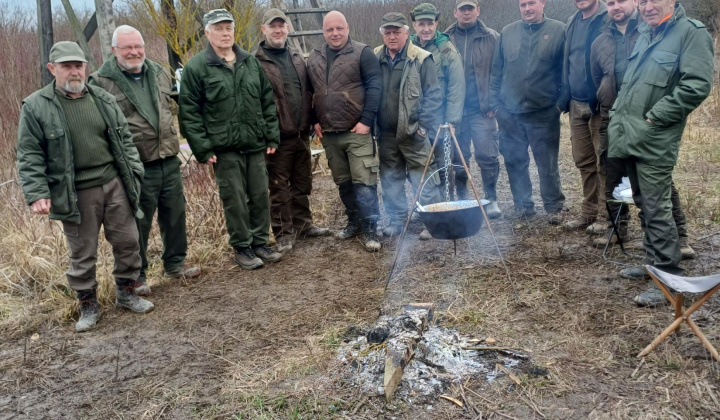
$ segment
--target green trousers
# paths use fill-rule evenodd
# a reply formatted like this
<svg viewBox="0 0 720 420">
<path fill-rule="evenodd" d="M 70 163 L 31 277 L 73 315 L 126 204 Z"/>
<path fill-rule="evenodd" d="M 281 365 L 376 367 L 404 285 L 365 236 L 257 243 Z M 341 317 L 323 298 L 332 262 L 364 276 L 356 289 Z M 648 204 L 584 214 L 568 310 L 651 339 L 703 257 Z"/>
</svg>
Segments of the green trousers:
<svg viewBox="0 0 720 420">
<path fill-rule="evenodd" d="M 265 159 L 265 151 L 248 154 L 241 154 L 234 152 L 217 153 L 217 161 L 214 165 L 215 176 L 223 206 L 227 231 L 229 235 L 229 244 L 236 249 L 266 245 L 269 239 L 270 219 L 270 209 L 268 187 L 268 175 Z"/>
<path fill-rule="evenodd" d="M 181 268 L 184 264 L 187 251 L 186 216 L 186 204 L 180 167 L 181 161 L 175 156 L 144 163 L 145 173 L 141 187 L 140 206 L 145 215 L 143 219 L 136 220 L 139 233 L 140 253 L 142 260 L 142 267 L 139 282 L 145 282 L 148 261 L 146 252 L 154 215 L 157 209 L 157 220 L 163 244 L 162 258 L 165 272 L 170 272 Z"/>
</svg>

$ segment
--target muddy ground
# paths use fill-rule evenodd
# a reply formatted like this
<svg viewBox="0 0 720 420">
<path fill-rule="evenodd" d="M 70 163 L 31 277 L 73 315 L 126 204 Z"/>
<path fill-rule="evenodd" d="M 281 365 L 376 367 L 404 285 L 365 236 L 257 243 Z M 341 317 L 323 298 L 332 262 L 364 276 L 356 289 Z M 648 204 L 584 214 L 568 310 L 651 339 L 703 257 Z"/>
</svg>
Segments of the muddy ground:
<svg viewBox="0 0 720 420">
<path fill-rule="evenodd" d="M 567 233 L 546 223 L 541 212 L 532 220 L 501 219 L 491 223 L 513 282 L 509 280 L 487 229 L 471 239 L 457 241 L 458 255 L 453 254 L 452 241 L 419 242 L 416 233 L 408 236 L 399 268 L 386 293 L 382 287 L 397 244 L 386 239 L 380 254 L 365 253 L 359 240 L 341 241 L 330 238 L 303 240 L 283 261 L 249 273 L 232 265 L 231 256 L 206 269 L 200 280 L 182 283 L 152 279 L 154 312 L 138 316 L 106 306 L 98 330 L 82 335 L 73 333 L 73 322 L 50 322 L 32 335 L 3 340 L 0 344 L 0 418 L 157 418 L 180 419 L 211 418 L 428 418 L 681 418 L 719 418 L 720 409 L 720 377 L 716 365 L 685 326 L 679 339 L 666 342 L 642 363 L 635 357 L 672 319 L 671 308 L 646 309 L 633 306 L 632 299 L 647 283 L 622 280 L 616 275 L 621 266 L 603 259 L 584 232 Z M 419 404 L 386 403 L 381 398 L 364 396 L 339 384 L 335 351 L 349 326 L 371 324 L 382 310 L 392 312 L 412 301 L 436 302 L 437 323 L 477 338 L 493 337 L 500 345 L 531 350 L 533 369 L 514 372 L 521 385 L 504 376 L 489 384 L 475 379 L 449 389 L 447 394 L 464 402 L 463 408 L 441 398 Z M 692 220 L 691 231 L 699 258 L 683 264 L 692 275 L 720 272 L 720 226 L 710 221 Z M 701 168 L 690 160 L 678 167 L 678 183 L 686 202 L 704 191 L 696 181 L 699 171 L 717 183 L 718 161 L 710 161 Z M 316 177 L 315 199 L 331 203 L 320 222 L 339 230 L 344 221 L 335 187 L 328 176 Z M 570 215 L 579 208 L 580 182 L 571 160 L 568 138 L 563 138 L 561 168 Z M 720 347 L 720 300 L 714 298 L 697 320 L 711 341 Z M 499 188 L 501 209 L 509 213 L 512 204 L 504 168 Z M 610 258 L 624 264 L 635 261 L 614 251 Z M 640 238 L 638 223 L 633 222 L 632 235 Z"/>
</svg>

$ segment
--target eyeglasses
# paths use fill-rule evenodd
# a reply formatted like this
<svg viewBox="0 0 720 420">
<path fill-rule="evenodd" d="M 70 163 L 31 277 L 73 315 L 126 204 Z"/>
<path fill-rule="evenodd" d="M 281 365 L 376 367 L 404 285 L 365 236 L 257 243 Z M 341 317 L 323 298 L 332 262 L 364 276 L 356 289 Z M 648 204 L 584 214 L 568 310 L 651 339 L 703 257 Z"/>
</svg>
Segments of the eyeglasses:
<svg viewBox="0 0 720 420">
<path fill-rule="evenodd" d="M 124 52 L 127 52 L 132 50 L 143 51 L 144 51 L 144 45 L 131 45 L 133 46 L 115 47 L 118 49 Z"/>
</svg>

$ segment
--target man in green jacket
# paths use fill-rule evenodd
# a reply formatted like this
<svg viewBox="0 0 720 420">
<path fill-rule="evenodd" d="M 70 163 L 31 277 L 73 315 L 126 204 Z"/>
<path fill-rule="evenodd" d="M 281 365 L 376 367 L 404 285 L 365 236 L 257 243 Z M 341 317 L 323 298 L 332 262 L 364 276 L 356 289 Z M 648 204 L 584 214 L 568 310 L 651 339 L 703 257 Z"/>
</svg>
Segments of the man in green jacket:
<svg viewBox="0 0 720 420">
<path fill-rule="evenodd" d="M 474 148 L 475 161 L 480 169 L 485 197 L 491 203 L 486 207 L 487 217 L 496 219 L 502 215 L 497 203 L 496 186 L 499 174 L 499 152 L 497 134 L 497 120 L 489 115 L 492 111 L 489 102 L 489 90 L 492 62 L 499 33 L 488 27 L 479 19 L 480 8 L 477 0 L 456 0 L 454 15 L 458 21 L 445 30 L 463 59 L 466 85 L 462 123 L 457 128 L 457 138 L 465 161 L 470 167 L 471 143 Z M 453 159 L 455 166 L 455 183 L 459 199 L 469 198 L 467 184 L 468 176 L 465 172 L 458 153 L 455 153 Z"/>
<path fill-rule="evenodd" d="M 234 42 L 235 24 L 233 16 L 226 9 L 215 9 L 204 15 L 205 34 L 209 42 L 206 50 L 196 55 L 186 63 L 181 80 L 179 117 L 181 129 L 198 161 L 213 164 L 216 180 L 223 205 L 229 242 L 235 251 L 234 261 L 247 270 L 261 268 L 265 263 L 281 260 L 281 254 L 268 247 L 270 224 L 267 169 L 264 155 L 275 153 L 280 141 L 278 120 L 272 87 L 257 59 Z"/>
<path fill-rule="evenodd" d="M 430 139 L 434 139 L 440 123 L 441 92 L 432 55 L 409 41 L 409 28 L 406 17 L 402 13 L 393 12 L 383 15 L 380 29 L 385 43 L 375 49 L 382 70 L 383 90 L 377 121 L 379 138 L 380 174 L 384 206 L 389 218 L 389 224 L 383 231 L 384 236 L 391 237 L 400 234 L 408 214 L 405 181 L 409 177 L 414 189 L 422 188 L 419 200 L 422 205 L 440 202 L 439 177 L 435 172 L 435 165 L 431 164 L 426 175 L 427 182 L 419 183 L 426 163 L 432 153 Z M 422 239 L 430 239 L 430 234 L 425 229 L 421 234 Z"/>
<path fill-rule="evenodd" d="M 296 239 L 302 237 L 318 237 L 328 235 L 330 229 L 314 226 L 310 203 L 310 196 L 313 181 L 309 138 L 311 128 L 312 100 L 312 89 L 306 64 L 301 52 L 290 46 L 287 41 L 289 30 L 289 19 L 280 9 L 271 8 L 264 14 L 261 29 L 265 38 L 254 53 L 273 87 L 278 113 L 281 138 L 280 146 L 275 154 L 267 155 L 267 165 L 270 183 L 270 192 L 272 227 L 277 243 L 277 250 L 282 253 L 291 250 Z"/>
<path fill-rule="evenodd" d="M 102 89 L 85 84 L 87 60 L 77 43 L 62 41 L 52 47 L 47 67 L 55 78 L 53 82 L 24 99 L 18 129 L 17 159 L 21 185 L 27 202 L 35 214 L 49 214 L 50 219 L 62 221 L 68 246 L 71 265 L 67 273 L 70 288 L 76 291 L 80 304 L 81 315 L 75 326 L 77 332 L 87 331 L 95 327 L 100 318 L 97 296 L 96 264 L 99 232 L 102 225 L 112 247 L 115 260 L 113 274 L 116 284 L 116 306 L 140 313 L 151 312 L 154 307 L 152 303 L 137 296 L 133 287 L 140 273 L 141 263 L 135 217 L 144 217 L 140 205 L 140 186 L 143 174 L 143 168 L 126 121 L 114 98 Z"/>
<path fill-rule="evenodd" d="M 518 0 L 522 19 L 503 28 L 494 55 L 490 86 L 491 115 L 497 118 L 500 131 L 500 151 L 504 157 L 516 213 L 519 217 L 531 217 L 536 213 L 532 195 L 532 185 L 529 172 L 530 159 L 527 148 L 531 148 L 538 172 L 540 185 L 540 195 L 550 224 L 561 224 L 565 197 L 562 190 L 558 164 L 560 137 L 560 113 L 556 103 L 560 93 L 563 55 L 565 40 L 565 25 L 544 15 L 545 0 Z"/>
<path fill-rule="evenodd" d="M 411 16 L 416 35 L 411 36 L 411 42 L 431 53 L 434 60 L 441 89 L 442 106 L 440 112 L 440 124 L 448 123 L 456 127 L 462 122 L 465 94 L 465 82 L 462 58 L 454 45 L 450 40 L 449 36 L 438 30 L 438 19 L 440 14 L 435 6 L 429 3 L 422 3 L 413 9 Z M 446 167 L 445 159 L 449 160 L 452 156 L 446 156 L 443 142 L 438 142 L 434 151 L 435 163 L 438 168 Z M 447 183 L 447 175 L 446 170 L 440 170 L 441 196 Z M 450 152 L 455 148 L 451 145 Z"/>
<path fill-rule="evenodd" d="M 634 201 L 639 208 L 644 232 L 645 263 L 672 274 L 682 275 L 683 270 L 679 265 L 681 257 L 677 227 L 673 219 L 671 199 L 672 177 L 688 115 L 706 99 L 712 89 L 714 60 L 713 41 L 704 25 L 698 21 L 687 17 L 684 8 L 674 0 L 639 0 L 640 12 L 645 22 L 640 26 L 640 36 L 630 57 L 619 95 L 610 114 L 608 157 L 623 159 L 632 185 Z M 651 288 L 634 298 L 637 304 L 647 306 L 666 304 L 665 296 L 651 283 Z M 640 280 L 646 276 L 642 266 L 623 269 L 620 276 Z"/>
<path fill-rule="evenodd" d="M 89 83 L 98 85 L 114 96 L 127 120 L 145 170 L 140 194 L 140 204 L 145 217 L 137 220 L 140 242 L 140 251 L 142 266 L 135 290 L 139 296 L 151 293 L 146 281 L 146 272 L 148 267 L 147 248 L 153 217 L 157 209 L 157 218 L 163 244 L 162 258 L 166 277 L 177 278 L 194 278 L 201 274 L 200 268 L 184 266 L 187 248 L 185 206 L 182 178 L 180 171 L 179 143 L 171 109 L 175 103 L 170 97 L 172 81 L 168 72 L 161 65 L 145 59 L 144 40 L 139 30 L 127 25 L 121 25 L 113 32 L 112 43 L 113 57 L 105 62 L 100 69 L 91 75 Z"/>
</svg>

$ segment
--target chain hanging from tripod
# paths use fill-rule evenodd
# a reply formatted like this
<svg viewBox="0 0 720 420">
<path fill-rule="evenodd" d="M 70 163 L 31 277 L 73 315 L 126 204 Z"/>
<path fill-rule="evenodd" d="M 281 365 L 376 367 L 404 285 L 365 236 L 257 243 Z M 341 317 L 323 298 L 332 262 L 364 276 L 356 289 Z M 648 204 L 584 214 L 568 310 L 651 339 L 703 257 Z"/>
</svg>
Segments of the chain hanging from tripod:
<svg viewBox="0 0 720 420">
<path fill-rule="evenodd" d="M 444 177 L 445 201 L 448 202 L 451 200 L 450 193 L 450 179 L 449 179 L 451 172 L 450 170 L 452 166 L 451 155 L 451 142 L 450 129 L 448 125 L 445 129 L 443 144 L 444 158 L 444 168 L 443 170 L 445 175 Z"/>
</svg>

